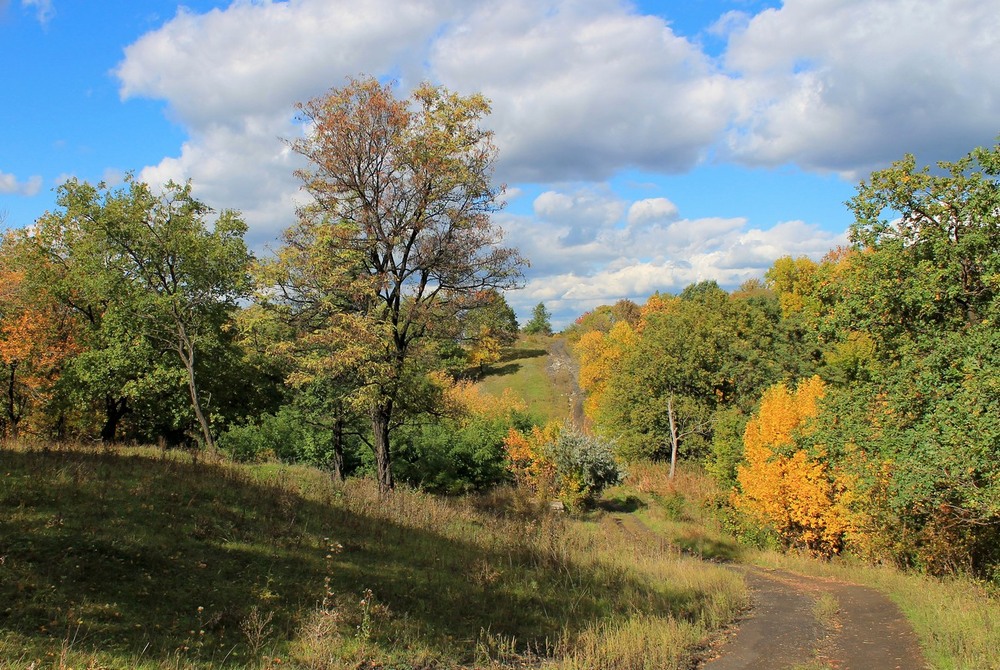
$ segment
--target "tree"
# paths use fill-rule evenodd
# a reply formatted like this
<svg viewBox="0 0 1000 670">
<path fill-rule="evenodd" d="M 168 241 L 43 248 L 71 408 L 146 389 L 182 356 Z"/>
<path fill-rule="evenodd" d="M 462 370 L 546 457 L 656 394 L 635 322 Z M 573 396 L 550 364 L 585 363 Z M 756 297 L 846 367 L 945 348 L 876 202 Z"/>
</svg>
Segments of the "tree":
<svg viewBox="0 0 1000 670">
<path fill-rule="evenodd" d="M 425 83 L 414 90 L 410 102 L 396 98 L 390 86 L 364 77 L 299 106 L 303 118 L 309 125 L 309 135 L 292 143 L 293 149 L 309 160 L 310 167 L 297 173 L 314 201 L 301 209 L 299 226 L 316 229 L 311 237 L 325 252 L 322 304 L 335 306 L 325 329 L 331 339 L 353 343 L 351 359 L 341 358 L 341 365 L 353 368 L 370 415 L 379 489 L 386 494 L 393 486 L 389 440 L 397 407 L 405 398 L 407 380 L 417 342 L 434 335 L 435 327 L 465 310 L 474 309 L 490 290 L 516 287 L 523 261 L 515 250 L 499 246 L 502 231 L 491 222 L 490 214 L 497 209 L 498 190 L 490 183 L 496 155 L 490 132 L 478 126 L 490 107 L 481 95 L 462 96 Z"/>
<path fill-rule="evenodd" d="M 532 317 L 524 327 L 523 332 L 530 335 L 536 334 L 551 335 L 552 331 L 550 321 L 551 314 L 546 308 L 542 301 L 533 308 Z"/>
<path fill-rule="evenodd" d="M 811 430 L 810 422 L 819 412 L 819 402 L 825 391 L 823 382 L 817 377 L 801 381 L 796 389 L 790 390 L 783 384 L 778 384 L 767 391 L 762 398 L 759 411 L 747 424 L 744 436 L 746 464 L 738 468 L 739 492 L 734 499 L 737 506 L 759 522 L 773 527 L 788 544 L 802 542 L 812 552 L 822 555 L 838 554 L 843 546 L 845 533 L 852 529 L 851 516 L 842 500 L 846 486 L 843 479 L 832 474 L 825 460 L 825 454 L 810 454 L 797 443 L 801 432 Z"/>
<path fill-rule="evenodd" d="M 17 438 L 21 423 L 33 406 L 44 403 L 51 395 L 68 359 L 78 351 L 77 332 L 67 310 L 55 300 L 51 293 L 28 280 L 23 251 L 25 235 L 7 234 L 0 243 L 0 372 L 2 376 L 2 411 L 0 415 L 0 428 L 12 437 Z"/>
<path fill-rule="evenodd" d="M 212 429 L 204 406 L 198 374 L 203 367 L 199 357 L 206 349 L 220 344 L 241 299 L 248 295 L 250 255 L 243 240 L 247 227 L 236 211 L 224 210 L 209 224 L 210 208 L 193 197 L 190 184 L 182 185 L 169 182 L 158 196 L 147 185 L 128 176 L 124 187 L 116 190 L 71 180 L 60 186 L 57 202 L 63 209 L 40 220 L 37 241 L 47 258 L 61 265 L 61 298 L 86 317 L 97 334 L 102 355 L 96 364 L 123 371 L 104 380 L 109 404 L 104 436 L 113 439 L 115 419 L 123 410 L 113 406 L 129 396 L 122 391 L 135 349 L 127 345 L 131 337 L 140 337 L 157 349 L 175 354 L 183 369 L 191 407 L 206 447 L 215 447 Z"/>
<path fill-rule="evenodd" d="M 918 170 L 911 154 L 887 169 L 873 173 L 849 203 L 856 218 L 850 229 L 851 240 L 861 252 L 856 259 L 859 285 L 849 305 L 860 328 L 871 330 L 883 340 L 902 335 L 917 336 L 974 325 L 988 317 L 1000 287 L 1000 164 L 1000 144 L 990 148 L 977 148 L 956 162 L 941 162 L 934 173 L 926 166 Z"/>
</svg>

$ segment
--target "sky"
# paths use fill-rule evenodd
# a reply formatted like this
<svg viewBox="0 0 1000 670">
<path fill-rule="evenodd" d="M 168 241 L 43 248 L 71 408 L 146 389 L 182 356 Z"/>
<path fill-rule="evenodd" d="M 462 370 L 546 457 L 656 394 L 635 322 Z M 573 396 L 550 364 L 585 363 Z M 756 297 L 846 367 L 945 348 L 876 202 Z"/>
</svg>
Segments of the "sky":
<svg viewBox="0 0 1000 670">
<path fill-rule="evenodd" d="M 189 0 L 182 4 L 163 0 L 0 0 L 0 216 L 5 227 L 24 227 L 55 206 L 55 189 L 69 177 L 115 185 L 130 171 L 151 184 L 191 180 L 196 196 L 218 209 L 240 209 L 249 225 L 248 243 L 263 257 L 274 249 L 305 198 L 293 173 L 301 161 L 286 144 L 303 133 L 293 107 L 362 74 L 398 82 L 399 95 L 425 80 L 464 94 L 482 91 L 493 103 L 488 125 L 500 150 L 495 179 L 506 186 L 506 206 L 494 219 L 529 262 L 523 288 L 506 296 L 524 322 L 537 302 L 544 302 L 559 329 L 590 308 L 626 297 L 641 303 L 653 292 L 677 292 L 694 281 L 715 280 L 728 289 L 762 275 L 777 257 L 805 255 L 817 259 L 844 242 L 852 217 L 845 203 L 867 175 L 912 152 L 921 164 L 957 159 L 976 146 L 993 145 L 1000 133 L 1000 4 L 997 0 L 446 0 Z"/>
</svg>

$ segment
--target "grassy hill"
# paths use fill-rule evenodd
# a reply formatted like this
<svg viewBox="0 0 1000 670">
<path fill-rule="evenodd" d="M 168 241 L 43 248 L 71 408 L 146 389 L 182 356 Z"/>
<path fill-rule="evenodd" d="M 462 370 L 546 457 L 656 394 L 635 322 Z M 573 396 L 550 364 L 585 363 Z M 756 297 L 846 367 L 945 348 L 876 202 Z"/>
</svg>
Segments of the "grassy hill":
<svg viewBox="0 0 1000 670">
<path fill-rule="evenodd" d="M 274 465 L 247 467 L 219 462 L 194 462 L 189 455 L 152 449 L 97 450 L 82 448 L 27 450 L 8 446 L 0 451 L 0 632 L 0 667 L 185 668 L 254 667 L 350 668 L 499 667 L 595 667 L 599 659 L 611 659 L 604 668 L 641 667 L 651 657 L 662 667 L 683 667 L 711 627 L 731 618 L 746 597 L 741 582 L 727 570 L 703 564 L 660 542 L 640 544 L 601 515 L 588 521 L 553 515 L 508 491 L 487 497 L 441 499 L 405 490 L 381 501 L 366 480 L 336 486 L 317 470 Z"/>
<path fill-rule="evenodd" d="M 505 353 L 500 363 L 485 369 L 481 385 L 485 390 L 495 395 L 501 395 L 505 389 L 510 389 L 527 403 L 529 410 L 543 421 L 560 421 L 572 418 L 580 420 L 579 411 L 574 411 L 581 398 L 564 340 L 558 337 L 536 336 L 523 337 Z"/>
</svg>

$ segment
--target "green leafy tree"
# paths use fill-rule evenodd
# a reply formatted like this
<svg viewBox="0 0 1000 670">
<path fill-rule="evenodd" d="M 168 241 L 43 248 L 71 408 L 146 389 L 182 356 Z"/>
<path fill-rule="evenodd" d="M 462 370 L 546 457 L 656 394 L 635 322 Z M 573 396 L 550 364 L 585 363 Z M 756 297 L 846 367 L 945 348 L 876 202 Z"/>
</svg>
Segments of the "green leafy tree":
<svg viewBox="0 0 1000 670">
<path fill-rule="evenodd" d="M 551 335 L 552 331 L 550 322 L 551 314 L 546 308 L 544 303 L 540 302 L 533 308 L 532 317 L 524 327 L 523 332 L 530 335 L 538 334 L 545 335 Z"/>
<path fill-rule="evenodd" d="M 1000 211 L 1000 145 L 977 149 L 956 162 L 940 162 L 935 172 L 928 167 L 918 168 L 911 154 L 862 183 L 850 204 L 856 219 L 850 230 L 851 241 L 861 252 L 856 259 L 855 289 L 846 305 L 860 328 L 872 331 L 885 342 L 901 335 L 918 336 L 975 325 L 993 313 L 1000 282 Z"/>
<path fill-rule="evenodd" d="M 419 341 L 435 336 L 436 326 L 459 313 L 476 307 L 489 290 L 516 287 L 522 260 L 515 250 L 498 246 L 503 232 L 489 218 L 497 206 L 497 190 L 490 181 L 496 154 L 490 133 L 478 123 L 490 110 L 482 95 L 461 96 L 430 84 L 417 87 L 409 101 L 397 99 L 390 86 L 365 77 L 301 105 L 302 116 L 312 128 L 309 135 L 293 143 L 293 149 L 309 160 L 309 167 L 298 173 L 314 202 L 301 209 L 299 227 L 310 232 L 304 236 L 293 230 L 289 240 L 304 239 L 303 249 L 321 247 L 325 257 L 319 270 L 306 265 L 292 265 L 291 272 L 313 273 L 323 279 L 323 291 L 315 297 L 320 305 L 331 307 L 324 332 L 329 341 L 347 344 L 337 356 L 337 366 L 350 369 L 357 382 L 356 397 L 367 405 L 380 492 L 393 488 L 390 441 L 396 410 L 406 403 Z"/>
<path fill-rule="evenodd" d="M 46 257 L 62 267 L 57 276 L 62 298 L 89 321 L 95 355 L 81 366 L 79 378 L 91 381 L 104 392 L 107 402 L 107 420 L 101 434 L 113 440 L 117 422 L 134 393 L 128 388 L 146 360 L 139 349 L 128 346 L 138 337 L 155 350 L 175 353 L 182 369 L 192 411 L 206 447 L 214 447 L 212 427 L 205 408 L 199 374 L 204 368 L 199 356 L 226 341 L 239 300 L 248 295 L 250 256 L 243 239 L 247 226 L 236 212 L 227 209 L 210 221 L 211 209 L 193 197 L 190 185 L 167 184 L 160 195 L 130 176 L 122 189 L 112 189 L 71 180 L 60 187 L 57 202 L 62 209 L 39 220 L 39 242 Z M 103 368 L 107 375 L 94 374 Z"/>
</svg>

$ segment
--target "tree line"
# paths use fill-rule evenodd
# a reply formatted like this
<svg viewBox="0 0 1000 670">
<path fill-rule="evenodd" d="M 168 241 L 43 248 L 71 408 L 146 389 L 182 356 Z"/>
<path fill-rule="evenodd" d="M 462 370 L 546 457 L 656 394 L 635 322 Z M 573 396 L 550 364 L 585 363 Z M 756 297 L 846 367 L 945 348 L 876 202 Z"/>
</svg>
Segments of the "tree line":
<svg viewBox="0 0 1000 670">
<path fill-rule="evenodd" d="M 148 441 L 224 448 L 250 458 L 261 451 L 328 464 L 339 477 L 367 452 L 383 492 L 394 486 L 389 442 L 417 416 L 440 415 L 451 383 L 427 373 L 443 369 L 457 376 L 499 359 L 499 349 L 517 336 L 518 323 L 502 292 L 519 284 L 524 259 L 501 243 L 501 230 L 490 220 L 500 193 L 491 180 L 497 150 L 480 123 L 490 107 L 481 95 L 462 96 L 432 85 L 419 86 L 408 100 L 395 97 L 392 86 L 364 77 L 299 106 L 306 134 L 289 145 L 309 162 L 298 175 L 310 197 L 273 257 L 258 260 L 246 247 L 246 224 L 236 210 L 214 211 L 193 196 L 191 185 L 169 183 L 156 190 L 130 176 L 118 187 L 69 180 L 58 188 L 57 207 L 28 229 L 8 231 L 0 244 L 0 373 L 3 377 L 0 428 L 5 436 Z"/>
<path fill-rule="evenodd" d="M 583 315 L 567 331 L 581 360 L 580 382 L 588 392 L 586 410 L 594 431 L 613 439 L 626 457 L 699 459 L 730 494 L 724 504 L 740 531 L 826 556 L 845 551 L 938 573 L 962 571 L 992 578 L 1000 561 L 1000 204 L 1000 146 L 976 149 L 958 161 L 920 168 L 910 155 L 864 180 L 848 205 L 856 218 L 849 231 L 850 244 L 815 262 L 805 257 L 777 259 L 761 281 L 752 280 L 730 293 L 710 281 L 691 285 L 677 296 L 654 295 L 641 306 L 626 300 Z"/>
</svg>

